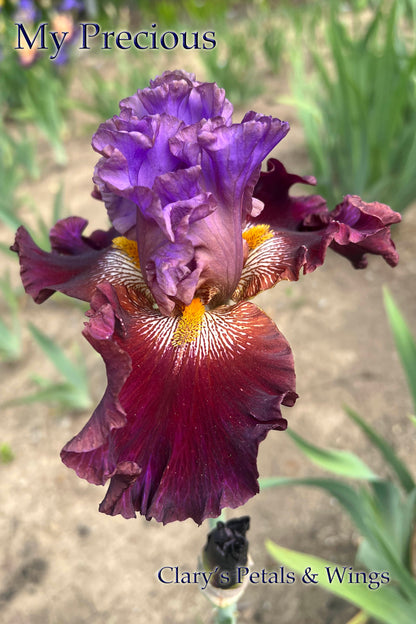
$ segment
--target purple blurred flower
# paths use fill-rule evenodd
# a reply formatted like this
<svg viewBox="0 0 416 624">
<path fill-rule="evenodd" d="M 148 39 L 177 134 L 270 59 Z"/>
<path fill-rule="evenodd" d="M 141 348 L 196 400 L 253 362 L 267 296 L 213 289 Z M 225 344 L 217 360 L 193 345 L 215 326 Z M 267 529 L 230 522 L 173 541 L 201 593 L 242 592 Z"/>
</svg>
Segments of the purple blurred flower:
<svg viewBox="0 0 416 624">
<path fill-rule="evenodd" d="M 40 15 L 35 4 L 32 0 L 20 0 L 17 4 L 16 10 L 14 14 L 14 20 L 16 23 L 31 24 L 33 25 Z M 22 48 L 16 50 L 20 64 L 25 67 L 29 67 L 35 62 L 38 57 L 38 50 L 34 47 L 30 48 L 23 44 Z"/>
<path fill-rule="evenodd" d="M 38 10 L 33 0 L 20 0 L 17 4 L 17 9 L 15 15 L 15 21 L 22 22 L 35 22 L 39 15 Z"/>
<path fill-rule="evenodd" d="M 63 0 L 60 5 L 59 8 L 59 12 L 63 12 L 72 11 L 80 12 L 84 10 L 84 2 L 80 0 Z"/>
<path fill-rule="evenodd" d="M 102 356 L 107 368 L 108 386 L 102 400 L 84 429 L 62 449 L 63 462 L 92 483 L 103 484 L 110 479 L 110 486 L 99 510 L 132 518 L 136 511 L 164 523 L 191 517 L 199 524 L 205 518 L 219 515 L 221 508 L 240 506 L 258 491 L 256 462 L 258 446 L 270 430 L 284 430 L 288 424 L 281 414 L 281 405 L 292 406 L 296 399 L 294 366 L 290 347 L 271 320 L 247 299 L 283 279 L 295 279 L 322 264 L 328 245 L 350 258 L 356 266 L 363 266 L 363 253 L 380 253 L 393 265 L 397 260 L 388 226 L 400 217 L 382 204 L 368 204 L 350 196 L 331 214 L 319 196 L 291 198 L 288 191 L 295 182 L 314 184 L 314 179 L 290 175 L 277 160 L 269 161 L 269 172 L 260 173 L 261 162 L 288 131 L 288 123 L 249 112 L 240 123 L 232 123 L 232 107 L 216 84 L 200 83 L 184 71 L 165 72 L 144 90 L 122 101 L 120 114 L 101 125 L 93 138 L 93 147 L 103 155 L 94 171 L 95 196 L 104 201 L 114 228 L 109 232 L 95 232 L 89 237 L 82 236 L 87 222 L 75 216 L 57 223 L 50 233 L 52 252 L 40 251 L 24 228 L 19 228 L 13 249 L 20 254 L 22 280 L 27 291 L 39 304 L 56 291 L 91 302 L 84 336 Z"/>
</svg>

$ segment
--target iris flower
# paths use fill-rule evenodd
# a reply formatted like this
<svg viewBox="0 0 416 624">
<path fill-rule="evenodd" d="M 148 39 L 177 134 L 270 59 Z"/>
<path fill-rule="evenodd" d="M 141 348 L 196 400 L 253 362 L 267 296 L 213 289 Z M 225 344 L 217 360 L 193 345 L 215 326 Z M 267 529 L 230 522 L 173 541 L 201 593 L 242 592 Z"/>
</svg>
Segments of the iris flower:
<svg viewBox="0 0 416 624">
<path fill-rule="evenodd" d="M 19 228 L 13 249 L 20 255 L 22 281 L 27 292 L 40 304 L 56 290 L 91 303 L 83 334 L 105 361 L 108 383 L 104 396 L 85 427 L 61 450 L 62 461 L 94 485 L 111 481 L 99 511 L 129 518 L 139 513 L 164 523 L 192 518 L 199 524 L 207 517 L 217 517 L 223 507 L 238 507 L 258 492 L 257 447 L 270 430 L 284 430 L 287 425 L 280 406 L 292 407 L 296 400 L 294 363 L 289 344 L 269 317 L 247 299 L 283 280 L 296 280 L 323 263 L 328 246 L 348 257 L 356 267 L 364 267 L 366 252 L 382 255 L 392 266 L 399 261 L 388 228 L 401 217 L 379 202 L 369 203 L 350 195 L 331 213 L 320 196 L 290 197 L 289 190 L 294 183 L 314 184 L 314 179 L 288 174 L 279 160 L 270 159 L 267 172 L 261 172 L 262 161 L 289 131 L 288 123 L 249 111 L 240 123 L 232 122 L 232 106 L 217 84 L 201 83 L 184 71 L 165 72 L 145 89 L 120 102 L 120 114 L 102 124 L 92 139 L 93 148 L 102 155 L 94 172 L 94 196 L 105 204 L 113 228 L 84 236 L 87 221 L 77 216 L 59 221 L 50 232 L 51 253 L 38 248 L 24 228 Z"/>
</svg>

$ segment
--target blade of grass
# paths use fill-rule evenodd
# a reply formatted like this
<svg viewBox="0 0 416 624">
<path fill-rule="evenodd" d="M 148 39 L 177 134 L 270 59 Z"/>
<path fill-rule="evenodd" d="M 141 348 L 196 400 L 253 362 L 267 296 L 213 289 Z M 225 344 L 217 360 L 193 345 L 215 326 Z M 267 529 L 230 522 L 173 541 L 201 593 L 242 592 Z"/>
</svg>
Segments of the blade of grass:
<svg viewBox="0 0 416 624">
<path fill-rule="evenodd" d="M 412 476 L 403 462 L 397 456 L 390 445 L 367 423 L 359 416 L 359 414 L 346 405 L 344 409 L 347 414 L 361 429 L 372 443 L 379 449 L 387 463 L 388 463 L 395 472 L 402 486 L 406 492 L 411 492 L 416 486 Z"/>
<path fill-rule="evenodd" d="M 85 367 L 79 362 L 73 364 L 58 345 L 34 325 L 29 322 L 28 326 L 34 338 L 43 351 L 66 380 L 66 385 L 59 384 L 58 389 L 61 394 L 63 387 L 67 389 L 69 393 L 73 395 L 73 403 L 80 407 L 89 407 L 91 403 L 88 388 Z M 56 387 L 50 386 L 49 392 L 53 387 L 56 391 Z"/>
<path fill-rule="evenodd" d="M 383 291 L 385 308 L 396 346 L 403 368 L 407 378 L 409 388 L 413 401 L 415 412 L 416 414 L 416 343 L 404 318 L 394 301 L 388 289 L 384 287 Z"/>
<path fill-rule="evenodd" d="M 375 480 L 380 478 L 358 457 L 354 454 L 343 450 L 325 449 L 316 446 L 307 441 L 298 434 L 293 431 L 288 431 L 288 434 L 295 443 L 306 456 L 314 463 L 320 467 L 331 472 L 347 477 L 357 479 Z"/>
<path fill-rule="evenodd" d="M 309 567 L 312 573 L 318 574 L 317 578 L 319 586 L 350 602 L 385 624 L 414 624 L 414 616 L 416 605 L 414 600 L 410 603 L 400 596 L 400 593 L 393 588 L 386 585 L 379 587 L 377 591 L 370 590 L 366 585 L 352 584 L 347 582 L 341 583 L 330 579 L 328 572 L 333 572 L 336 567 L 341 567 L 341 574 L 344 567 L 318 557 L 284 548 L 267 539 L 265 547 L 274 559 L 303 576 Z M 349 571 L 348 565 L 345 572 Z"/>
</svg>

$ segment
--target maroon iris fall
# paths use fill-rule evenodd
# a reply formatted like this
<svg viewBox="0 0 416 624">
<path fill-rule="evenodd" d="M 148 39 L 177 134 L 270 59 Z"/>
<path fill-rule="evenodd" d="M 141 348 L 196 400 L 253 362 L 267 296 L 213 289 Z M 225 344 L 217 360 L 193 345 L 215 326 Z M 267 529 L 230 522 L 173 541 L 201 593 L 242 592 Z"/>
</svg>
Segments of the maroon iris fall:
<svg viewBox="0 0 416 624">
<path fill-rule="evenodd" d="M 94 196 L 106 206 L 112 229 L 83 236 L 87 223 L 81 216 L 60 220 L 50 231 L 51 252 L 42 251 L 21 226 L 12 249 L 19 254 L 22 280 L 26 291 L 40 304 L 56 291 L 90 302 L 83 334 L 105 361 L 108 380 L 106 392 L 84 429 L 61 450 L 62 461 L 94 485 L 111 481 L 99 511 L 133 518 L 136 512 L 164 523 L 192 518 L 199 524 L 207 517 L 217 517 L 223 507 L 237 508 L 258 492 L 257 447 L 270 430 L 284 430 L 287 425 L 280 406 L 292 407 L 296 400 L 294 363 L 289 345 L 270 318 L 247 299 L 283 280 L 295 280 L 323 264 L 328 247 L 349 259 L 355 268 L 365 268 L 367 253 L 381 255 L 393 267 L 399 259 L 390 235 L 390 225 L 399 221 L 401 216 L 379 202 L 367 203 L 350 194 L 331 212 L 320 195 L 293 196 L 288 193 L 295 183 L 314 185 L 314 178 L 289 174 L 279 161 L 271 158 L 261 173 L 261 163 L 289 131 L 288 123 L 250 111 L 239 124 L 232 121 L 232 106 L 217 84 L 201 83 L 184 71 L 165 72 L 146 88 L 120 102 L 120 113 L 101 125 L 92 139 L 93 148 L 102 155 L 94 170 Z"/>
</svg>

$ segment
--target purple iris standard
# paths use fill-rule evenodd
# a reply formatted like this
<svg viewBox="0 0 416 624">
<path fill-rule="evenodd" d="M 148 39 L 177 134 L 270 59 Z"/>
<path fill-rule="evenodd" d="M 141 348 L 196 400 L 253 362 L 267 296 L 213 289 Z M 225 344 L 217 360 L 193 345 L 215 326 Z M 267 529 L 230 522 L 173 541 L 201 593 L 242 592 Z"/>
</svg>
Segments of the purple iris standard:
<svg viewBox="0 0 416 624">
<path fill-rule="evenodd" d="M 91 307 L 83 334 L 104 359 L 108 380 L 107 390 L 88 423 L 61 451 L 64 463 L 93 484 L 111 483 L 99 510 L 134 518 L 136 512 L 165 523 L 190 517 L 200 524 L 205 518 L 218 516 L 222 507 L 238 507 L 258 492 L 257 447 L 270 430 L 284 430 L 288 424 L 281 414 L 281 406 L 292 406 L 296 400 L 294 364 L 290 347 L 271 319 L 247 299 L 285 279 L 295 280 L 322 264 L 328 247 L 348 257 L 356 268 L 365 267 L 365 253 L 381 254 L 393 267 L 399 260 L 388 228 L 401 217 L 379 202 L 368 204 L 350 195 L 331 213 L 320 196 L 290 197 L 289 190 L 294 183 L 314 184 L 314 179 L 288 174 L 280 161 L 269 159 L 268 172 L 261 172 L 261 162 L 288 132 L 288 123 L 249 111 L 240 123 L 232 123 L 232 107 L 218 85 L 198 82 L 185 71 L 173 71 L 156 78 L 149 87 L 120 102 L 120 113 L 100 126 L 91 144 L 102 155 L 94 172 L 95 196 L 104 202 L 113 227 L 107 232 L 97 231 L 87 238 L 82 234 L 88 222 L 76 216 L 58 222 L 50 233 L 51 253 L 39 249 L 24 228 L 19 228 L 13 249 L 20 254 L 22 282 L 38 304 L 57 291 L 88 301 Z"/>
</svg>

